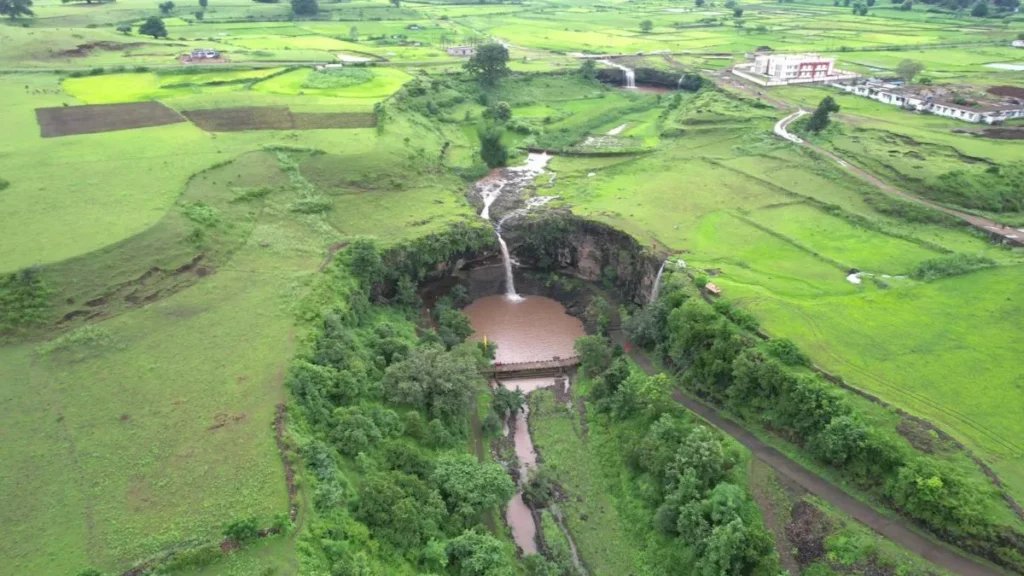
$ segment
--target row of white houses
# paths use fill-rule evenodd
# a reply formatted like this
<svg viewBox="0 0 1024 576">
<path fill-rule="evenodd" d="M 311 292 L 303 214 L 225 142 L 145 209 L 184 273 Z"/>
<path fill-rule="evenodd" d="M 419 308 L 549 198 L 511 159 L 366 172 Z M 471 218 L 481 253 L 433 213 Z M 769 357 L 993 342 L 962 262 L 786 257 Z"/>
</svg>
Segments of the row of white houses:
<svg viewBox="0 0 1024 576">
<path fill-rule="evenodd" d="M 898 84 L 885 82 L 878 80 L 867 80 L 858 82 L 833 82 L 829 85 L 854 94 L 870 98 L 883 103 L 894 105 L 910 110 L 926 112 L 967 122 L 993 124 L 1016 118 L 1024 118 L 1024 102 L 1010 99 L 1002 102 L 992 102 L 958 103 L 946 96 L 939 97 L 931 94 L 909 90 Z"/>
</svg>

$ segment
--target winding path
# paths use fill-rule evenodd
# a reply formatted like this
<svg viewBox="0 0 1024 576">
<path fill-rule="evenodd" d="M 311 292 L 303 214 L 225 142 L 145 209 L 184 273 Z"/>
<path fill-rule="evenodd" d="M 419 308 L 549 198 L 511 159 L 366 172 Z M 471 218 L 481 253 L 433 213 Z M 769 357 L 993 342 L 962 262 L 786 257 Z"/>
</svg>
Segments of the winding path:
<svg viewBox="0 0 1024 576">
<path fill-rule="evenodd" d="M 944 569 L 966 576 L 1005 576 L 1005 572 L 961 555 L 952 550 L 925 537 L 912 528 L 909 522 L 902 519 L 886 517 L 866 504 L 849 495 L 841 489 L 765 443 L 733 421 L 724 417 L 714 408 L 692 397 L 685 395 L 677 389 L 673 394 L 673 399 L 748 448 L 757 458 L 770 466 L 779 473 L 885 537 Z M 648 375 L 660 372 L 645 353 L 634 346 L 630 346 L 628 354 Z M 627 343 L 621 330 L 611 330 L 611 337 L 614 342 L 621 344 Z"/>
<path fill-rule="evenodd" d="M 799 109 L 778 122 L 774 128 L 774 133 L 779 137 L 809 148 L 829 158 L 858 177 L 888 194 L 938 210 L 960 219 L 1005 243 L 1018 246 L 1024 246 L 1024 230 L 1016 229 L 976 215 L 945 207 L 906 192 L 888 184 L 867 171 L 852 164 L 832 152 L 798 137 L 787 130 L 790 124 L 809 112 Z M 721 86 L 729 84 L 778 109 L 787 110 L 791 107 L 785 103 L 767 96 L 760 91 L 755 91 L 735 78 L 723 75 L 714 76 L 715 81 Z"/>
</svg>

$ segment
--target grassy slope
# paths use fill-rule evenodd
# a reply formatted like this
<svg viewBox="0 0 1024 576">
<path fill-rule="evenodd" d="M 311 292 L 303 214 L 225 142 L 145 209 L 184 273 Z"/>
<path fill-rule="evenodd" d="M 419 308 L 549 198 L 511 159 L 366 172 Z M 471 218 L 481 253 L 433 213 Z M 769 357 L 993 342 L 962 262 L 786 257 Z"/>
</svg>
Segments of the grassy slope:
<svg viewBox="0 0 1024 576">
<path fill-rule="evenodd" d="M 928 418 L 957 435 L 994 467 L 1018 498 L 1024 498 L 1024 460 L 1014 413 L 1008 408 L 1021 377 L 1012 358 L 1024 341 L 1013 319 L 1020 316 L 1020 300 L 1014 295 L 1020 278 L 1020 256 L 996 248 L 961 232 L 930 225 L 900 223 L 873 212 L 863 204 L 859 184 L 844 181 L 843 173 L 774 145 L 738 144 L 739 130 L 695 135 L 667 141 L 658 153 L 638 159 L 555 158 L 550 167 L 558 173 L 555 189 L 577 211 L 620 226 L 645 241 L 692 253 L 680 255 L 692 266 L 721 269 L 724 274 L 716 279 L 729 297 L 743 303 L 763 321 L 766 331 L 791 338 L 808 350 L 816 362 L 845 376 L 851 383 Z M 880 229 L 934 243 L 952 251 L 989 254 L 1008 265 L 996 270 L 925 284 L 899 279 L 884 279 L 891 289 L 881 290 L 868 278 L 858 287 L 844 280 L 849 267 L 889 274 L 904 274 L 918 263 L 938 254 L 931 248 L 853 225 L 799 201 L 807 197 L 839 205 L 850 212 L 870 217 Z M 772 231 L 774 235 L 750 224 L 750 220 Z M 723 170 L 718 162 L 741 171 Z"/>
</svg>

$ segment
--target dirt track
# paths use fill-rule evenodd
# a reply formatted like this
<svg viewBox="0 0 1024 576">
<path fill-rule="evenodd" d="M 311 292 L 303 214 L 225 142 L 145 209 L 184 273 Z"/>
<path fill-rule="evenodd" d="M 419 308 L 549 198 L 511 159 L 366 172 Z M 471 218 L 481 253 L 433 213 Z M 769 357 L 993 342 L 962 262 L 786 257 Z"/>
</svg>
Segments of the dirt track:
<svg viewBox="0 0 1024 576">
<path fill-rule="evenodd" d="M 749 449 L 756 457 L 770 466 L 779 473 L 887 538 L 933 563 L 952 572 L 966 576 L 1000 576 L 1006 573 L 966 557 L 921 535 L 904 520 L 886 517 L 763 442 L 736 423 L 720 415 L 718 411 L 704 403 L 676 390 L 673 394 L 674 400 L 735 439 Z M 647 355 L 632 345 L 629 350 L 630 357 L 648 374 L 654 374 L 658 371 Z M 621 330 L 613 330 L 611 335 L 613 342 L 625 344 L 625 337 Z"/>
</svg>

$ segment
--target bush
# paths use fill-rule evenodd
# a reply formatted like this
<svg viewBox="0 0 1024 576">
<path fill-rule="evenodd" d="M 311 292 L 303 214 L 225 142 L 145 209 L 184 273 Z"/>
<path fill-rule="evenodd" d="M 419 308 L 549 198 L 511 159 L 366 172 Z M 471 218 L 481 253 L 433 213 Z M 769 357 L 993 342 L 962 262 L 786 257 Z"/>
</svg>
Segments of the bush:
<svg viewBox="0 0 1024 576">
<path fill-rule="evenodd" d="M 18 272 L 12 273 L 0 278 L 0 334 L 16 332 L 39 324 L 43 322 L 50 307 L 50 299 L 51 291 L 43 280 L 40 270 L 36 268 L 27 268 Z"/>
<path fill-rule="evenodd" d="M 988 257 L 962 254 L 953 255 L 940 257 L 924 261 L 918 264 L 910 274 L 913 279 L 924 281 L 928 281 L 951 276 L 959 275 L 994 266 L 995 262 Z"/>
<path fill-rule="evenodd" d="M 238 519 L 228 524 L 225 528 L 223 534 L 226 538 L 239 544 L 243 545 L 254 540 L 259 537 L 260 530 L 257 521 L 255 517 L 245 517 L 247 518 Z"/>
</svg>

